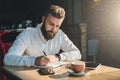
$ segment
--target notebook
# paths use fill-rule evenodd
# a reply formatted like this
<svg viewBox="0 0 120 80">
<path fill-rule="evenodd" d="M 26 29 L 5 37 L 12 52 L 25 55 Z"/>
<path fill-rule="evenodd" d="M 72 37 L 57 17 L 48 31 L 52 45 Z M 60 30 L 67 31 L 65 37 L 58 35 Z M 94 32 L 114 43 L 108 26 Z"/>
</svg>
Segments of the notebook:
<svg viewBox="0 0 120 80">
<path fill-rule="evenodd" d="M 64 65 L 70 64 L 70 62 L 66 62 L 58 61 L 60 62 L 55 62 L 50 64 L 46 66 L 38 66 L 34 65 L 30 67 L 41 68 L 49 68 L 50 67 L 54 68 Z"/>
</svg>

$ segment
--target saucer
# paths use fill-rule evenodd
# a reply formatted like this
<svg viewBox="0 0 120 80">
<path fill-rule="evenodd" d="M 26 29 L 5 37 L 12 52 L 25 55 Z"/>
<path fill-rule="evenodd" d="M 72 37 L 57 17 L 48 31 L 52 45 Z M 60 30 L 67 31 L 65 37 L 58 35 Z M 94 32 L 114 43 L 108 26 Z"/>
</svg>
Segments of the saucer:
<svg viewBox="0 0 120 80">
<path fill-rule="evenodd" d="M 79 72 L 77 73 L 70 69 L 67 71 L 71 74 L 69 75 L 78 76 L 82 76 L 86 75 L 86 72 L 85 71 Z"/>
</svg>

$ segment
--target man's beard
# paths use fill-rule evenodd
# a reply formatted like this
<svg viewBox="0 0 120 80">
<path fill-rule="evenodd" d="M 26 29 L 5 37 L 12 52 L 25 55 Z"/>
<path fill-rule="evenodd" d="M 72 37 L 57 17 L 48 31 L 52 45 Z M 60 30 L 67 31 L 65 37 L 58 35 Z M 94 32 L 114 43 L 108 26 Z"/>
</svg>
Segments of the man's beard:
<svg viewBox="0 0 120 80">
<path fill-rule="evenodd" d="M 53 33 L 55 32 L 48 30 L 50 31 L 46 31 L 46 28 L 44 22 L 41 28 L 42 33 L 44 37 L 46 40 L 50 40 L 50 39 L 54 38 L 54 37 L 56 33 Z M 53 34 L 48 34 L 51 33 Z"/>
</svg>

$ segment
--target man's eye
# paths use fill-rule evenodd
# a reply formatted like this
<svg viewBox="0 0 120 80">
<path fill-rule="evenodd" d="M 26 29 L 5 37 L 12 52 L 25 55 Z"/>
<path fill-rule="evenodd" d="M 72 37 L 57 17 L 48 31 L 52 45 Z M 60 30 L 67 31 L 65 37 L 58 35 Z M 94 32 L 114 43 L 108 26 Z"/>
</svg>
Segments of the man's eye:
<svg viewBox="0 0 120 80">
<path fill-rule="evenodd" d="M 58 25 L 55 27 L 60 27 Z"/>
<path fill-rule="evenodd" d="M 51 23 L 50 23 L 51 26 L 55 25 Z"/>
</svg>

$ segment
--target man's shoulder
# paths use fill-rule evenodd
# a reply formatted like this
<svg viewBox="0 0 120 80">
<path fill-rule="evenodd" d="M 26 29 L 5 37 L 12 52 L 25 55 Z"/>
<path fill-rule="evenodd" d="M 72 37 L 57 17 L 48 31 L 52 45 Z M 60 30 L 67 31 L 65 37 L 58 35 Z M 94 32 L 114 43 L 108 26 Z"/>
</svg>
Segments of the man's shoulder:
<svg viewBox="0 0 120 80">
<path fill-rule="evenodd" d="M 37 29 L 33 27 L 29 27 L 24 30 L 25 33 L 28 33 L 31 32 L 29 33 L 36 32 Z"/>
<path fill-rule="evenodd" d="M 25 30 L 21 32 L 19 36 L 26 36 L 27 35 L 28 36 L 34 34 L 36 32 L 36 28 L 26 28 Z"/>
<path fill-rule="evenodd" d="M 59 28 L 58 33 L 64 33 L 62 29 L 60 29 Z"/>
<path fill-rule="evenodd" d="M 62 35 L 66 35 L 62 29 L 60 29 L 59 28 L 58 33 Z"/>
</svg>

